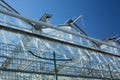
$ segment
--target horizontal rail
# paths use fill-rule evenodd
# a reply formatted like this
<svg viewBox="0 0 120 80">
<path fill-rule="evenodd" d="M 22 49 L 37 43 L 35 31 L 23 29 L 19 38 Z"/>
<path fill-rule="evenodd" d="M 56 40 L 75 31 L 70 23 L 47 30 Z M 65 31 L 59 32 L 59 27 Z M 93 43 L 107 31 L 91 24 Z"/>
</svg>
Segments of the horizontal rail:
<svg viewBox="0 0 120 80">
<path fill-rule="evenodd" d="M 80 48 L 85 49 L 92 51 L 98 52 L 102 54 L 106 54 L 112 56 L 119 57 L 120 59 L 120 55 L 113 53 L 108 52 L 97 49 L 85 46 L 78 44 L 72 43 L 65 41 L 52 38 L 41 35 L 33 33 L 26 31 L 21 30 L 9 27 L 1 25 L 0 24 L 0 29 L 1 29 L 12 32 L 26 35 L 36 37 L 41 39 L 45 39 L 46 40 L 60 43 L 73 46 Z"/>
<path fill-rule="evenodd" d="M 91 37 L 86 36 L 79 34 L 68 31 L 55 26 L 45 23 L 41 21 L 31 20 L 33 19 L 26 18 L 22 16 L 17 14 L 13 14 L 13 13 L 1 10 L 0 9 L 0 13 L 8 15 L 16 18 L 20 19 L 29 23 L 33 23 L 38 25 L 41 26 L 45 26 L 49 28 L 55 29 L 63 32 L 77 36 L 81 37 L 94 42 L 98 42 L 98 43 L 110 46 L 116 48 L 120 49 L 120 47 L 118 46 L 112 45 L 103 41 L 91 38 Z"/>
<path fill-rule="evenodd" d="M 93 48 L 92 48 L 78 44 L 72 43 L 65 41 L 52 38 L 41 35 L 40 35 L 26 31 L 21 30 L 9 27 L 1 25 L 0 24 L 0 29 L 1 29 L 12 32 L 26 35 L 36 37 L 42 39 L 44 39 L 50 41 L 57 42 L 63 44 L 74 46 L 79 48 L 86 49 L 92 51 L 98 52 L 102 54 L 106 54 L 112 56 L 119 57 L 120 59 L 120 55 L 108 52 L 100 50 Z"/>
</svg>

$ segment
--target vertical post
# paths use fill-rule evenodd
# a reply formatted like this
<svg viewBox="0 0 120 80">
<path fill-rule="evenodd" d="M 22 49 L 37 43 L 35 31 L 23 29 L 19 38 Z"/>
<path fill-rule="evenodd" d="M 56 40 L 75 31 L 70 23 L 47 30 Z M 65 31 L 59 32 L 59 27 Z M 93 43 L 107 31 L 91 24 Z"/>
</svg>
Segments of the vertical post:
<svg viewBox="0 0 120 80">
<path fill-rule="evenodd" d="M 54 51 L 53 53 L 54 60 L 54 64 L 55 74 L 55 79 L 58 80 L 57 73 L 56 62 L 56 55 Z"/>
<path fill-rule="evenodd" d="M 109 80 L 112 80 L 113 79 L 111 69 L 109 63 L 108 66 L 110 74 L 111 79 Z"/>
</svg>

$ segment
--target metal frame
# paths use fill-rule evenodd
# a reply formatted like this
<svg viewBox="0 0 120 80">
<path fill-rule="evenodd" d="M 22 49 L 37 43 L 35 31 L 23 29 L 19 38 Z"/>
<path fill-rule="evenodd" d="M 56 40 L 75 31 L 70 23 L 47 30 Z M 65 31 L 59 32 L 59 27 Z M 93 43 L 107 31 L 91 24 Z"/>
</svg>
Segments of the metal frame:
<svg viewBox="0 0 120 80">
<path fill-rule="evenodd" d="M 92 54 L 100 53 L 98 54 L 103 54 L 107 56 L 108 54 L 111 57 L 112 56 L 116 58 L 120 58 L 119 52 L 118 54 L 104 51 L 99 49 L 100 48 L 95 49 L 97 48 L 92 48 L 88 46 L 80 45 L 82 44 L 73 43 L 68 41 L 57 39 L 50 37 L 45 36 L 41 34 L 35 33 L 37 32 L 32 32 L 31 30 L 31 32 L 18 29 L 12 28 L 8 26 L 6 26 L 0 25 L 0 29 L 3 30 L 10 32 L 16 33 L 18 34 L 30 36 L 45 40 L 49 42 L 49 41 L 58 43 L 66 45 L 73 47 L 80 48 L 78 49 L 88 50 L 86 53 L 89 53 L 88 51 L 92 51 L 95 52 Z M 119 74 L 120 76 L 120 73 L 119 72 L 115 72 L 110 70 L 110 66 L 108 66 L 109 70 L 108 72 L 107 70 L 107 75 L 111 77 L 111 78 L 107 77 L 93 76 L 93 74 L 96 74 L 98 73 L 96 72 L 100 73 L 105 71 L 103 70 L 99 70 L 90 68 L 89 70 L 89 68 L 85 68 L 83 67 L 82 69 L 89 72 L 89 74 L 92 74 L 91 76 L 85 75 L 81 75 L 81 71 L 80 73 L 78 70 L 79 74 L 72 74 L 62 73 L 64 74 L 59 73 L 60 71 L 57 72 L 56 70 L 59 68 L 59 64 L 57 64 L 56 63 L 57 62 L 53 62 L 55 63 L 55 69 L 56 67 L 55 71 L 52 72 L 51 70 L 54 70 L 50 67 L 51 69 L 46 72 L 42 71 L 44 72 L 37 71 L 25 70 L 20 68 L 14 69 L 14 67 L 12 68 L 7 66 L 5 67 L 1 67 L 0 70 L 2 71 L 19 72 L 23 73 L 38 74 L 52 75 L 56 75 L 56 80 L 57 78 L 57 74 L 58 76 L 75 77 L 85 78 L 100 79 L 112 79 L 112 75 L 113 77 L 112 73 Z M 84 35 L 79 34 L 64 30 L 64 29 L 59 28 L 55 26 L 50 25 L 41 21 L 37 21 L 26 18 L 19 15 L 15 14 L 5 11 L 0 10 L 0 13 L 14 17 L 22 20 L 31 24 L 34 24 L 41 28 L 41 27 L 45 26 L 46 28 L 50 28 L 56 30 L 66 33 L 76 36 L 89 40 L 89 41 L 105 45 L 119 49 L 120 49 L 120 47 L 118 46 L 112 45 L 107 43 L 103 41 L 100 41 Z M 22 58 L 20 59 L 16 58 L 12 56 L 13 57 L 4 56 L 0 56 L 1 58 L 5 58 L 7 60 L 11 59 L 16 60 L 14 59 L 18 60 L 22 60 L 23 59 Z M 65 66 L 63 65 L 62 69 L 59 70 L 62 70 L 64 73 L 64 69 L 69 72 L 67 68 L 70 67 L 69 69 L 75 68 L 76 70 L 76 67 L 69 66 Z M 2 65 L 6 64 L 15 65 L 12 63 L 10 63 L 6 61 L 4 62 L 5 61 L 1 62 L 2 64 Z M 26 64 L 24 64 L 21 65 L 22 61 L 21 61 L 19 65 L 17 66 L 21 66 L 21 67 L 24 66 L 26 67 Z M 28 61 L 27 64 L 28 62 L 29 64 L 29 60 L 25 59 L 27 60 L 24 59 L 23 63 L 25 63 L 25 61 Z M 34 64 L 33 62 L 31 66 L 34 66 Z M 55 54 L 54 56 L 54 60 L 55 61 Z M 34 54 L 31 55 L 35 56 Z M 35 26 L 32 27 L 35 28 Z M 82 51 L 83 53 L 85 52 L 83 51 Z M 41 63 L 40 61 L 39 63 Z M 45 64 L 47 64 L 46 62 Z M 53 65 L 52 63 L 51 65 Z M 79 68 L 78 66 L 77 68 Z M 110 76 L 109 74 L 110 73 Z"/>
<path fill-rule="evenodd" d="M 13 13 L 1 10 L 0 9 L 0 13 L 8 15 L 22 20 L 29 23 L 33 23 L 39 25 L 39 27 L 42 27 L 43 26 L 57 30 L 70 34 L 81 37 L 88 40 L 98 43 L 110 46 L 116 48 L 120 49 L 120 47 L 119 46 L 115 46 L 110 44 L 103 41 L 97 40 L 90 37 L 79 34 L 68 31 L 65 30 L 54 26 L 52 25 L 50 25 L 41 21 L 37 21 L 30 19 L 24 17 L 17 14 L 13 14 Z"/>
<path fill-rule="evenodd" d="M 6 26 L 0 25 L 0 29 L 6 30 L 11 32 L 23 34 L 36 37 L 38 38 L 45 39 L 50 41 L 57 42 L 63 44 L 69 45 L 77 47 L 84 49 L 90 50 L 93 51 L 99 52 L 103 54 L 112 55 L 110 56 L 120 57 L 120 55 L 111 53 L 109 52 L 107 52 L 93 48 L 92 48 L 78 44 L 72 43 L 65 41 L 52 38 L 41 35 L 29 32 L 17 29 L 11 28 Z"/>
<path fill-rule="evenodd" d="M 62 73 L 64 74 L 60 73 L 57 73 L 57 76 L 61 77 L 59 76 L 68 77 L 73 77 L 77 78 L 75 77 L 79 78 L 83 78 L 96 79 L 106 79 L 110 80 L 111 78 L 111 74 L 109 75 L 109 73 L 113 73 L 112 71 L 108 72 L 108 71 L 101 70 L 91 69 L 87 68 L 89 69 L 85 68 L 83 68 L 81 69 L 83 70 L 94 71 L 96 72 L 92 72 L 89 74 L 97 74 L 99 71 L 102 72 L 106 73 L 106 71 L 109 76 L 109 77 L 108 77 L 104 75 L 103 77 L 101 76 L 102 77 L 98 76 L 96 76 L 90 75 L 92 76 L 88 75 L 84 74 L 86 73 L 78 74 L 71 74 L 67 73 L 69 74 L 66 73 Z M 39 74 L 45 75 L 49 75 L 47 76 L 51 75 L 54 76 L 55 74 L 56 73 L 52 72 L 47 71 L 47 72 L 43 70 L 41 71 L 33 71 L 29 70 L 31 71 L 27 70 L 15 69 L 10 68 L 4 69 L 5 68 L 0 68 L 1 71 L 15 72 L 27 73 L 32 74 L 37 74 L 41 75 Z M 21 59 L 17 58 L 11 58 L 9 57 L 11 59 L 20 60 L 31 61 L 33 60 L 22 59 L 21 57 Z M 79 70 L 82 68 L 69 66 L 62 65 L 65 67 L 78 68 L 79 68 Z M 49 64 L 54 65 L 53 63 L 49 63 L 45 62 L 45 64 Z M 112 78 L 112 80 L 118 80 L 118 78 Z M 7 58 L 9 58 L 6 56 L 0 56 L 0 57 Z M 37 61 L 32 61 L 34 62 L 42 63 L 43 62 Z M 119 72 L 113 72 L 118 74 L 120 75 L 120 73 Z M 60 64 L 55 64 L 58 65 Z"/>
</svg>

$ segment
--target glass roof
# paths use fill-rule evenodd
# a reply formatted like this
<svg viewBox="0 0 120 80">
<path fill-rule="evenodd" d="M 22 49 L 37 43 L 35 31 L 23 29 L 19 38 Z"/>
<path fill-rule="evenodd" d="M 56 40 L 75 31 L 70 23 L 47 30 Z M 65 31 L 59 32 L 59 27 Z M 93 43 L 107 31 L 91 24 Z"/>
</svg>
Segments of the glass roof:
<svg viewBox="0 0 120 80">
<path fill-rule="evenodd" d="M 112 72 L 114 78 L 119 78 L 120 80 L 120 58 L 114 55 L 119 55 L 120 57 L 120 49 L 109 46 L 105 44 L 98 44 L 95 42 L 89 40 L 82 37 L 67 33 L 57 30 L 50 28 L 43 27 L 41 30 L 37 30 L 40 34 L 33 32 L 33 30 L 34 26 L 29 23 L 14 17 L 8 16 L 4 14 L 0 14 L 0 24 L 2 28 L 0 28 L 0 70 L 4 70 L 0 72 L 1 76 L 0 79 L 4 80 L 8 78 L 12 80 L 19 80 L 24 78 L 24 77 L 28 80 L 33 80 L 37 77 L 34 76 L 42 77 L 42 74 L 38 76 L 37 73 L 40 74 L 42 73 L 47 74 L 53 75 L 55 71 L 54 68 L 54 61 L 52 60 L 47 60 L 41 59 L 35 56 L 35 55 L 50 59 L 54 59 L 53 54 L 54 51 L 56 55 L 56 59 L 73 59 L 69 61 L 57 61 L 57 75 L 70 76 L 86 77 L 93 78 L 110 78 L 110 71 Z M 59 28 L 70 31 L 75 33 L 80 34 L 80 33 L 70 26 L 63 26 L 59 27 Z M 119 46 L 120 45 L 116 42 L 112 42 L 111 45 Z M 69 78 L 72 80 L 77 80 L 77 78 L 73 79 L 74 78 Z M 13 74 L 10 74 L 9 71 L 13 71 Z M 0 6 L 3 11 L 5 9 L 1 6 Z M 36 75 L 30 76 L 34 73 L 36 73 Z M 60 76 L 61 80 L 65 78 Z M 30 51 L 35 54 L 34 55 L 30 53 Z M 15 77 L 10 77 L 10 75 L 14 76 Z M 4 28 L 6 27 L 10 28 L 8 29 Z M 53 77 L 49 76 L 49 78 L 51 77 L 51 80 Z M 18 30 L 17 33 L 15 30 Z M 46 77 L 45 74 L 43 77 Z M 17 72 L 17 74 L 14 73 Z M 110 65 L 110 69 L 109 68 Z"/>
</svg>

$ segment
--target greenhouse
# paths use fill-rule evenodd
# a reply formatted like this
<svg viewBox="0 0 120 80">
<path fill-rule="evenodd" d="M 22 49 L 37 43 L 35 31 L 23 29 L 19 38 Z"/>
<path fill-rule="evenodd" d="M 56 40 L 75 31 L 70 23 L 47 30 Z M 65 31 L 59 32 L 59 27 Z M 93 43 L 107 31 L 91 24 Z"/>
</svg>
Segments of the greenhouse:
<svg viewBox="0 0 120 80">
<path fill-rule="evenodd" d="M 41 17 L 39 21 L 37 21 L 21 16 L 19 12 L 18 12 L 3 0 L 0 0 L 0 80 L 120 80 L 120 42 L 119 38 L 114 37 L 103 39 L 105 40 L 99 40 L 89 37 L 72 19 L 68 19 L 64 24 L 55 26 L 50 24 L 49 23 L 49 19 L 53 16 L 50 14 L 45 14 Z"/>
</svg>

